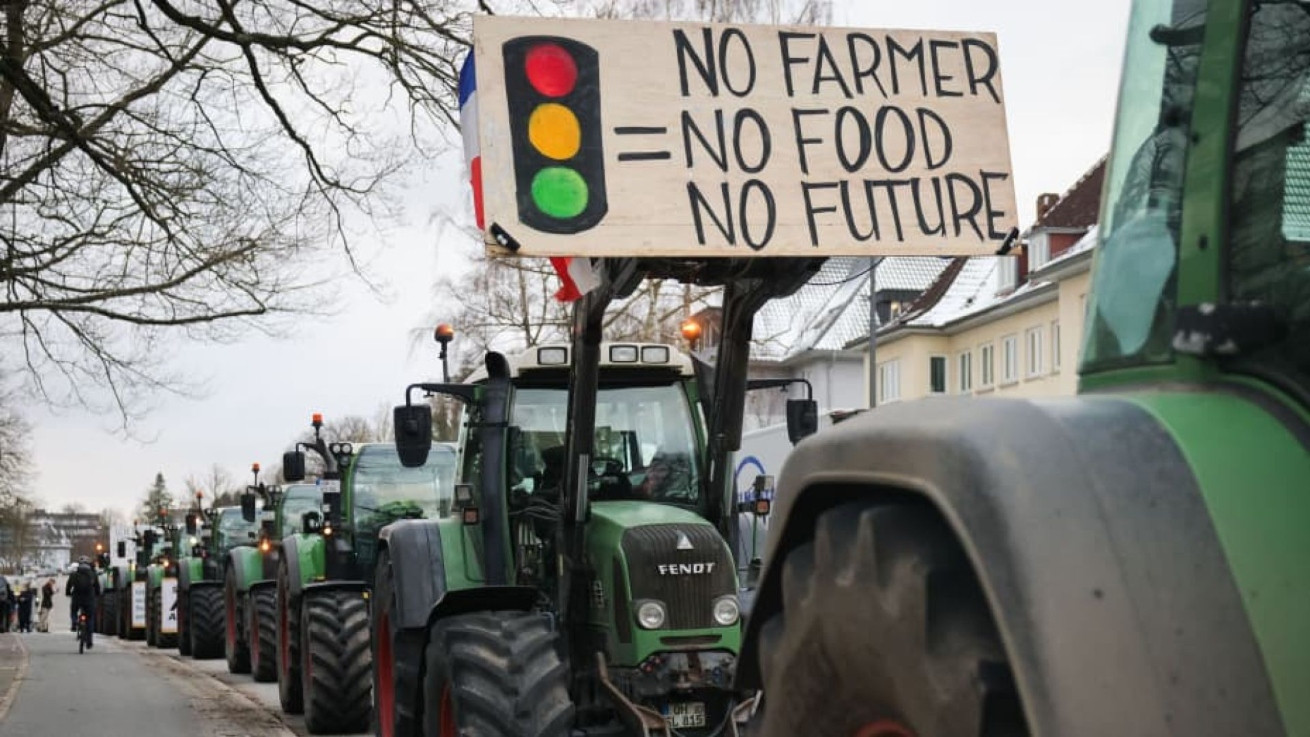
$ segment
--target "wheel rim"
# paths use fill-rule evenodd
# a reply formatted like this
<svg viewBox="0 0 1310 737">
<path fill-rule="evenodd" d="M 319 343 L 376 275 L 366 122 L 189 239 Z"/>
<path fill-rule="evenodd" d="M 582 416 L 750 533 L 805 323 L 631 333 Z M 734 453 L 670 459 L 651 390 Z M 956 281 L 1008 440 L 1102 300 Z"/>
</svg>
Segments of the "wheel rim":
<svg viewBox="0 0 1310 737">
<path fill-rule="evenodd" d="M 383 605 L 378 621 L 378 640 L 375 661 L 377 665 L 377 677 L 374 685 L 378 693 L 378 724 L 381 737 L 392 737 L 394 733 L 394 692 L 393 659 L 389 620 L 389 607 Z"/>
<path fill-rule="evenodd" d="M 881 719 L 862 726 L 855 732 L 854 737 L 915 737 L 914 733 L 908 728 L 896 721 L 892 720 Z"/>
<path fill-rule="evenodd" d="M 440 729 L 439 733 L 440 737 L 457 737 L 457 727 L 453 711 L 453 698 L 451 685 L 447 683 L 443 685 L 440 703 Z"/>
</svg>

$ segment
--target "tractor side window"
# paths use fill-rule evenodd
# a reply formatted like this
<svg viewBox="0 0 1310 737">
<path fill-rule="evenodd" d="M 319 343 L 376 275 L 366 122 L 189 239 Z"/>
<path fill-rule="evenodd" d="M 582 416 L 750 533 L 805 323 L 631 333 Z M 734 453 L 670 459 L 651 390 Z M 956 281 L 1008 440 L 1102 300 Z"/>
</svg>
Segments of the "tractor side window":
<svg viewBox="0 0 1310 737">
<path fill-rule="evenodd" d="M 1099 228 L 1100 245 L 1096 257 L 1095 284 L 1089 305 L 1084 350 L 1084 371 L 1132 363 L 1170 361 L 1177 259 L 1185 163 L 1205 16 L 1205 0 L 1147 0 L 1133 5 L 1125 54 L 1125 63 Z"/>
<path fill-rule="evenodd" d="M 1310 391 L 1310 143 L 1306 139 L 1306 122 L 1310 112 L 1310 10 L 1300 3 L 1257 3 L 1251 15 L 1242 72 L 1231 183 L 1230 235 L 1227 257 L 1229 299 L 1238 302 L 1257 302 L 1270 306 L 1286 331 L 1280 341 L 1263 347 L 1246 356 L 1245 365 L 1288 377 Z"/>
</svg>

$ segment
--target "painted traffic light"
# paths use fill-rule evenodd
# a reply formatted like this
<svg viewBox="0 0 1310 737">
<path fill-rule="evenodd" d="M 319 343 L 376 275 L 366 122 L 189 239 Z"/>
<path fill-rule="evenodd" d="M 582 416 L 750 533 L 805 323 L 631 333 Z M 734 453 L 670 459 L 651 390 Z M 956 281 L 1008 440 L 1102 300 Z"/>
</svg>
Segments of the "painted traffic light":
<svg viewBox="0 0 1310 737">
<path fill-rule="evenodd" d="M 505 83 L 509 105 L 519 221 L 542 232 L 569 234 L 585 231 L 600 222 L 607 211 L 600 113 L 598 53 L 591 47 L 567 38 L 544 36 L 514 38 L 504 44 Z"/>
</svg>

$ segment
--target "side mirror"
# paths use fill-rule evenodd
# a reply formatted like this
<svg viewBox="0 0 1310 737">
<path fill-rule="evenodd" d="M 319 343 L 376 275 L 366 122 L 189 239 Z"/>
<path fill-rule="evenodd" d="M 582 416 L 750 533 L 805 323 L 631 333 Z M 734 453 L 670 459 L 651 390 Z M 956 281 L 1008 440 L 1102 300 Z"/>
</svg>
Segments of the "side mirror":
<svg viewBox="0 0 1310 737">
<path fill-rule="evenodd" d="M 126 541 L 121 540 L 117 542 L 117 557 L 122 558 L 127 558 Z"/>
<path fill-rule="evenodd" d="M 316 511 L 307 511 L 302 516 L 302 532 L 305 534 L 315 534 L 322 530 L 322 515 Z"/>
<path fill-rule="evenodd" d="M 198 524 L 197 515 L 193 513 L 188 513 L 185 517 L 185 530 L 188 535 L 195 535 L 198 529 Z"/>
<path fill-rule="evenodd" d="M 153 530 L 146 530 L 143 535 L 144 545 L 147 548 L 153 548 L 158 540 L 158 534 Z"/>
<path fill-rule="evenodd" d="M 256 494 L 249 492 L 241 494 L 241 509 L 243 519 L 247 522 L 253 522 L 257 520 L 256 499 Z"/>
<path fill-rule="evenodd" d="M 295 482 L 302 481 L 305 477 L 305 456 L 302 451 L 294 450 L 283 454 L 282 469 L 282 474 L 285 479 L 290 482 Z"/>
<path fill-rule="evenodd" d="M 817 432 L 818 426 L 818 419 L 817 402 L 811 399 L 789 399 L 786 403 L 787 429 L 790 442 L 794 445 L 804 438 Z"/>
<path fill-rule="evenodd" d="M 403 467 L 419 467 L 425 464 L 432 445 L 432 427 L 431 409 L 425 405 L 405 405 L 394 407 L 393 421 L 396 449 Z"/>
</svg>

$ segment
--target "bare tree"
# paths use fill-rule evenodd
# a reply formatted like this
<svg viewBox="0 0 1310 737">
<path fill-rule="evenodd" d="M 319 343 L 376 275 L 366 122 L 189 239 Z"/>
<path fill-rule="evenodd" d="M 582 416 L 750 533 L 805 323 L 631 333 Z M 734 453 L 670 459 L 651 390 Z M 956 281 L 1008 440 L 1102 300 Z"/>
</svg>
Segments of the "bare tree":
<svg viewBox="0 0 1310 737">
<path fill-rule="evenodd" d="M 196 499 L 199 492 L 204 506 L 229 506 L 239 503 L 239 497 L 245 486 L 236 482 L 227 470 L 215 462 L 202 476 L 190 475 L 183 481 L 189 497 L 181 502 L 189 505 Z"/>
<path fill-rule="evenodd" d="M 384 0 L 220 0 L 210 3 L 143 0 L 84 3 L 61 0 L 13 0 L 0 6 L 0 339 L 4 354 L 47 399 L 96 404 L 83 387 L 107 386 L 109 405 L 128 417 L 145 392 L 180 386 L 154 358 L 169 327 L 193 336 L 227 338 L 243 324 L 271 328 L 266 318 L 322 305 L 325 285 L 344 263 L 319 257 L 344 252 L 355 267 L 353 244 L 364 228 L 390 214 L 384 194 L 405 165 L 435 150 L 439 129 L 452 123 L 457 66 L 467 42 L 470 3 L 446 0 L 397 3 Z"/>
</svg>

